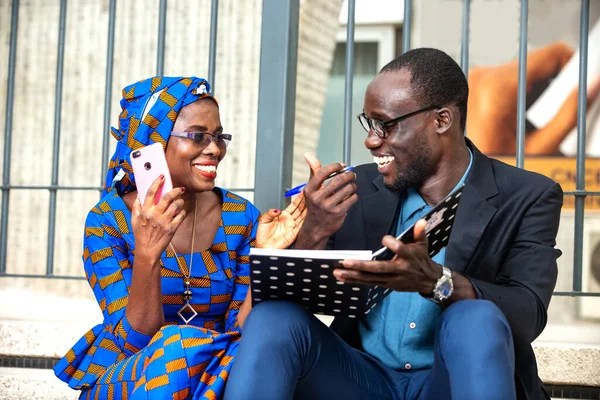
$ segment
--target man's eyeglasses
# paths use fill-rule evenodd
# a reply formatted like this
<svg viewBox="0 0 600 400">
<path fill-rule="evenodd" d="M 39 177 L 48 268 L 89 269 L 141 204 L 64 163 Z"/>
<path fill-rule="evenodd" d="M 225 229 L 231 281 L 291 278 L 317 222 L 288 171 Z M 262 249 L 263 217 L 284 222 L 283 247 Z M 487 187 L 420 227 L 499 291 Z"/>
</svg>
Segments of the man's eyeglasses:
<svg viewBox="0 0 600 400">
<path fill-rule="evenodd" d="M 378 137 L 384 139 L 387 135 L 384 129 L 389 126 L 402 120 L 423 112 L 435 109 L 441 108 L 437 106 L 430 106 L 425 108 L 405 114 L 396 118 L 385 121 L 373 118 L 368 118 L 364 112 L 357 115 L 359 121 L 367 133 L 372 129 Z"/>
<path fill-rule="evenodd" d="M 204 147 L 209 145 L 213 140 L 219 148 L 226 148 L 231 140 L 233 135 L 221 133 L 195 132 L 171 132 L 171 136 L 192 139 L 195 145 Z"/>
</svg>

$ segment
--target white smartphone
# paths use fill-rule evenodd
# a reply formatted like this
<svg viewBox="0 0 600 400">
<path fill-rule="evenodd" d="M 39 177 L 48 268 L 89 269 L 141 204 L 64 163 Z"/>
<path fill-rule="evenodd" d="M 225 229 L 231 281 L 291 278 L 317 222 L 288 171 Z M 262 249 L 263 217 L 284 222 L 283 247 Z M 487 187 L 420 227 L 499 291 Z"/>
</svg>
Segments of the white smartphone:
<svg viewBox="0 0 600 400">
<path fill-rule="evenodd" d="M 159 142 L 136 150 L 131 153 L 131 161 L 134 174 L 138 194 L 141 204 L 143 205 L 149 188 L 156 179 L 162 174 L 165 178 L 164 182 L 159 188 L 155 196 L 154 204 L 157 204 L 164 194 L 173 189 L 171 177 L 163 148 Z"/>
</svg>

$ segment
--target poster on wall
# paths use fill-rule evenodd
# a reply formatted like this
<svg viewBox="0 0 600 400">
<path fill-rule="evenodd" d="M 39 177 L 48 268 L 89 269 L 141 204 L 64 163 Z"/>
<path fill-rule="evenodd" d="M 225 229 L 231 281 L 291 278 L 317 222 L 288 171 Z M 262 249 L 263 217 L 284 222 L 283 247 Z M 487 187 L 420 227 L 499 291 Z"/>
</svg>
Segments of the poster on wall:
<svg viewBox="0 0 600 400">
<path fill-rule="evenodd" d="M 560 183 L 564 191 L 576 190 L 577 151 L 578 145 L 577 123 L 578 115 L 579 62 L 580 58 L 578 46 L 572 46 L 562 41 L 556 41 L 530 50 L 527 57 L 527 98 L 525 152 L 525 168 L 545 175 Z M 470 91 L 467 124 L 467 135 L 483 152 L 515 166 L 517 119 L 518 64 L 515 60 L 506 64 L 474 68 L 469 74 Z M 585 139 L 585 190 L 600 192 L 600 18 L 591 21 L 588 39 L 586 132 Z M 585 201 L 587 211 L 600 211 L 600 196 L 588 196 Z M 574 196 L 565 196 L 563 210 L 572 210 L 574 206 Z"/>
</svg>

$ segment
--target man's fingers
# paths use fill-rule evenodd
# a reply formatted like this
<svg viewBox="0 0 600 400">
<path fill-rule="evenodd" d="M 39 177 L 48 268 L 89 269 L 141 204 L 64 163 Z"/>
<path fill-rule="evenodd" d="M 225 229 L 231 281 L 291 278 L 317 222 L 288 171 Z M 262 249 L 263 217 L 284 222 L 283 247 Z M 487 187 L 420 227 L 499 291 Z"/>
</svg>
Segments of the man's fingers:
<svg viewBox="0 0 600 400">
<path fill-rule="evenodd" d="M 358 195 L 354 192 L 352 195 L 345 199 L 339 205 L 338 203 L 337 210 L 338 214 L 342 214 L 345 216 L 350 208 L 358 201 Z"/>
<path fill-rule="evenodd" d="M 356 186 L 354 183 L 357 175 L 353 172 L 347 172 L 338 175 L 322 186 L 319 190 L 322 199 L 326 199 L 333 205 L 339 204 L 356 192 Z"/>
<path fill-rule="evenodd" d="M 351 183 L 346 183 L 342 188 L 336 189 L 331 198 L 331 202 L 334 204 L 340 204 L 342 203 L 356 192 L 358 186 L 353 182 L 349 182 Z"/>
<path fill-rule="evenodd" d="M 387 248 L 395 254 L 404 256 L 406 251 L 406 245 L 401 242 L 401 241 L 390 235 L 387 235 L 382 238 L 382 245 Z"/>
<path fill-rule="evenodd" d="M 318 190 L 329 177 L 333 173 L 339 171 L 344 168 L 344 164 L 340 163 L 335 163 L 320 168 L 309 181 L 304 189 L 312 192 Z M 347 175 L 348 174 L 342 174 L 337 176 L 340 177 Z"/>
<path fill-rule="evenodd" d="M 397 263 L 390 261 L 372 261 L 350 260 L 344 260 L 342 263 L 343 267 L 349 270 L 356 270 L 376 274 L 390 274 L 397 273 L 399 269 Z"/>
<path fill-rule="evenodd" d="M 335 269 L 333 273 L 336 278 L 341 281 L 348 283 L 357 284 L 382 285 L 390 281 L 394 276 L 390 274 L 381 274 L 371 273 L 363 271 L 342 269 Z"/>
</svg>

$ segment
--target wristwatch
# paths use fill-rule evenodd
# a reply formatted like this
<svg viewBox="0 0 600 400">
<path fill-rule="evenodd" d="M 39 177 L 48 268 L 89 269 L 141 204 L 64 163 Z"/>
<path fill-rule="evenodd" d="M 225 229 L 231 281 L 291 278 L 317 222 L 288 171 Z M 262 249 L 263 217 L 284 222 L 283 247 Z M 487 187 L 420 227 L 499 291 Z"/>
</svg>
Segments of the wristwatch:
<svg viewBox="0 0 600 400">
<path fill-rule="evenodd" d="M 431 299 L 438 304 L 442 302 L 450 297 L 453 291 L 453 282 L 451 272 L 449 268 L 442 266 L 442 275 L 437 281 L 433 290 L 433 295 Z"/>
</svg>

